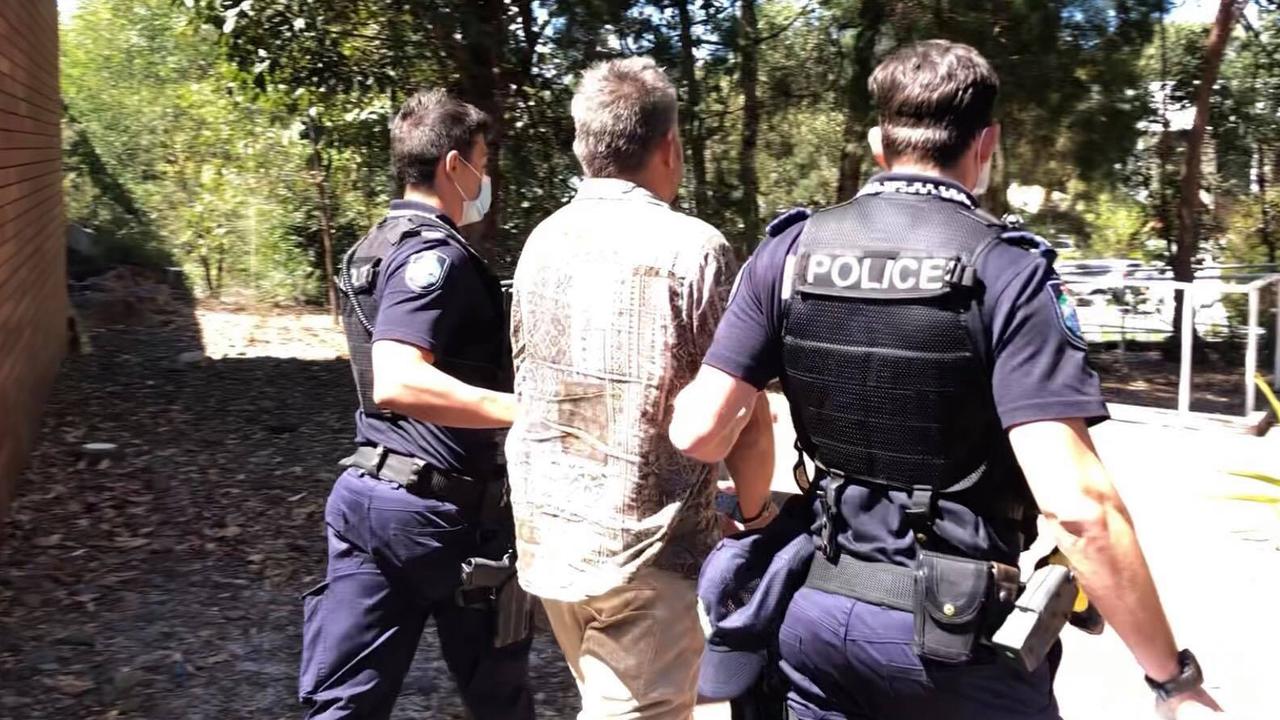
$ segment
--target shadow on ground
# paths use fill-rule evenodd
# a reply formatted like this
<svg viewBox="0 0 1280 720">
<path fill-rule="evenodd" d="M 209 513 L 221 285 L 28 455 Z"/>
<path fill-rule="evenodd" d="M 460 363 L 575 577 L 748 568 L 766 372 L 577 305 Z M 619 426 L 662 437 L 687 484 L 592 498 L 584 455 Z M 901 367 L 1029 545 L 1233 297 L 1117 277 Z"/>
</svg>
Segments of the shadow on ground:
<svg viewBox="0 0 1280 720">
<path fill-rule="evenodd" d="M 178 363 L 180 353 L 202 349 L 192 314 L 178 314 L 150 327 L 115 326 L 91 331 L 92 354 L 68 358 L 45 414 L 41 443 L 20 483 L 12 514 L 0 534 L 0 718 L 284 718 L 301 716 L 295 693 L 302 592 L 323 576 L 325 556 L 321 517 L 338 458 L 349 448 L 355 399 L 345 362 L 255 358 Z M 429 629 L 395 715 L 399 718 L 463 718 L 463 713 Z M 561 718 L 576 713 L 576 691 L 552 639 L 539 637 L 532 666 L 540 717 Z M 112 442 L 122 449 L 117 458 L 92 463 L 79 457 L 78 448 L 85 442 Z"/>
<path fill-rule="evenodd" d="M 1116 350 L 1090 349 L 1090 361 L 1100 376 L 1106 401 L 1176 410 L 1177 404 L 1180 366 L 1176 359 L 1165 359 L 1158 351 L 1140 350 L 1123 353 Z M 1225 352 L 1206 353 L 1204 357 L 1199 357 L 1193 361 L 1191 385 L 1191 410 L 1198 412 L 1237 416 L 1244 415 L 1244 359 Z M 1269 376 L 1272 365 L 1271 357 L 1265 355 L 1259 358 L 1258 370 Z M 1259 392 L 1254 409 L 1265 409 L 1265 400 Z"/>
</svg>

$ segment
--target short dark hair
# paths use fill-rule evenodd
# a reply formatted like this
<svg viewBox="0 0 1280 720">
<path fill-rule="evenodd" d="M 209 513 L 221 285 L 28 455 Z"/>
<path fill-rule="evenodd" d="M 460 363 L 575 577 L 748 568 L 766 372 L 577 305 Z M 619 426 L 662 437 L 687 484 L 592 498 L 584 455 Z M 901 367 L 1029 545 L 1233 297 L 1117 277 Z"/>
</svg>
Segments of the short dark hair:
<svg viewBox="0 0 1280 720">
<path fill-rule="evenodd" d="M 902 155 L 929 161 L 940 167 L 950 167 L 961 157 L 981 130 L 992 124 L 994 108 L 999 89 L 999 79 L 986 59 L 975 49 L 967 45 L 944 40 L 925 40 L 899 49 L 878 65 L 869 80 L 868 87 L 878 110 L 884 150 L 888 160 Z"/>
<path fill-rule="evenodd" d="M 453 149 L 467 158 L 476 137 L 487 134 L 491 126 L 490 118 L 483 112 L 440 89 L 418 91 L 405 101 L 390 126 L 390 149 L 393 172 L 400 183 L 405 185 L 414 184 L 431 188 L 437 163 Z M 478 172 L 484 173 L 484 168 L 477 168 Z"/>
<path fill-rule="evenodd" d="M 676 126 L 678 110 L 677 92 L 671 80 L 651 57 L 638 56 L 599 62 L 584 71 L 571 103 L 571 112 L 575 125 L 574 150 L 587 177 L 618 177 L 640 170 L 659 140 Z"/>
</svg>

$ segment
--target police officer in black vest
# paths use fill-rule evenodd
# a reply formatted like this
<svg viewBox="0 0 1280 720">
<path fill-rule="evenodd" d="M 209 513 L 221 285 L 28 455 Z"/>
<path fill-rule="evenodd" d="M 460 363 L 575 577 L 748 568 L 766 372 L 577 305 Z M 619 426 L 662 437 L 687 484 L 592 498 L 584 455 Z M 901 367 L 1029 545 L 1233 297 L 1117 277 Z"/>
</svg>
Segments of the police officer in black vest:
<svg viewBox="0 0 1280 720">
<path fill-rule="evenodd" d="M 344 297 L 344 319 L 360 406 L 356 416 L 356 449 L 331 492 L 326 509 L 329 558 L 325 581 L 306 595 L 300 695 L 312 718 L 388 718 L 429 616 L 435 620 L 441 651 L 471 715 L 479 720 L 533 718 L 532 699 L 527 683 L 528 631 L 497 615 L 494 597 L 519 592 L 515 581 L 488 583 L 489 587 L 464 587 L 464 576 L 510 565 L 512 540 L 502 449 L 503 432 L 516 414 L 501 284 L 457 230 L 484 217 L 491 200 L 485 135 L 490 121 L 481 111 L 440 91 L 418 92 L 403 105 L 391 126 L 391 158 L 406 195 L 344 258 L 338 281 Z"/>
<path fill-rule="evenodd" d="M 1052 683 L 1060 647 L 1032 670 L 996 661 L 989 641 L 1019 595 L 1018 558 L 1034 537 L 1038 512 L 1044 514 L 1087 593 L 1134 654 L 1167 717 L 1215 707 L 1192 654 L 1176 646 L 1127 513 L 1091 443 L 1087 427 L 1108 417 L 1072 306 L 1052 268 L 1053 252 L 1039 239 L 978 209 L 1000 134 L 992 116 L 999 82 L 986 60 L 971 47 L 944 41 L 925 41 L 900 50 L 881 63 L 869 81 L 881 124 L 869 137 L 878 162 L 889 171 L 873 178 L 852 201 L 811 214 L 793 211 L 770 224 L 767 238 L 747 263 L 698 377 L 678 398 L 670 435 L 679 448 L 702 461 L 715 462 L 731 447 L 760 389 L 780 377 L 802 450 L 817 468 L 812 486 L 815 553 L 805 585 L 793 596 L 778 635 L 779 667 L 790 683 L 788 707 L 797 718 L 1057 719 Z"/>
</svg>

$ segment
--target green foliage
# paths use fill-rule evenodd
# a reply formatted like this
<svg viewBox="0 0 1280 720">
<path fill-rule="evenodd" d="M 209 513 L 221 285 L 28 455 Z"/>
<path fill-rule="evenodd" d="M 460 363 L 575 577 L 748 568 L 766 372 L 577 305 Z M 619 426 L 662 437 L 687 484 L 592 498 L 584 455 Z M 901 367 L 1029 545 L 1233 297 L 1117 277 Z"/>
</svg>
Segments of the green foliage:
<svg viewBox="0 0 1280 720">
<path fill-rule="evenodd" d="M 510 268 L 531 228 L 571 197 L 578 175 L 569 107 L 574 79 L 590 62 L 639 52 L 655 56 L 678 82 L 689 176 L 680 201 L 745 250 L 757 242 L 748 229 L 791 206 L 821 206 L 834 202 L 842 180 L 863 180 L 872 170 L 863 139 L 874 119 L 865 77 L 884 54 L 911 40 L 940 36 L 973 44 L 989 58 L 1002 79 L 1003 159 L 989 200 L 993 210 L 1004 211 L 1001 186 L 1042 185 L 1056 198 L 1031 224 L 1034 230 L 1075 239 L 1082 255 L 1160 259 L 1174 216 L 1182 136 L 1161 131 L 1162 112 L 1186 108 L 1198 82 L 1206 32 L 1201 26 L 1160 25 L 1161 0 L 882 2 L 878 0 L 759 0 L 754 38 L 738 22 L 742 4 L 731 0 L 440 0 L 85 0 L 63 39 L 64 90 L 68 101 L 68 190 L 73 217 L 132 247 L 173 254 L 211 292 L 235 286 L 264 299 L 317 299 L 327 289 L 325 263 L 361 235 L 397 191 L 388 174 L 387 121 L 407 94 L 423 86 L 444 86 L 498 119 L 490 153 L 497 200 L 492 218 L 472 239 L 502 269 Z M 1257 193 L 1259 158 L 1270 158 L 1271 177 L 1280 176 L 1280 10 L 1268 0 L 1230 48 L 1214 98 L 1205 192 L 1216 199 L 1202 229 L 1222 259 L 1270 259 L 1266 238 L 1280 236 L 1274 195 Z M 749 46 L 759 51 L 756 113 L 745 113 L 741 59 Z M 744 118 L 759 117 L 755 157 L 743 157 Z M 755 159 L 756 203 L 743 197 L 743 162 Z M 331 227 L 332 247 L 327 249 L 320 228 Z"/>
<path fill-rule="evenodd" d="M 1086 255 L 1097 257 L 1153 259 L 1151 248 L 1144 242 L 1150 237 L 1151 221 L 1145 206 L 1126 194 L 1106 191 L 1078 201 L 1087 230 L 1084 242 Z"/>
<path fill-rule="evenodd" d="M 834 202 L 841 148 L 838 141 L 844 122 L 839 95 L 825 77 L 838 77 L 842 69 L 830 50 L 832 17 L 820 12 L 794 20 L 797 10 L 794 3 L 765 3 L 762 21 L 777 36 L 763 44 L 761 56 L 761 84 L 764 110 L 759 157 L 761 208 L 766 216 L 772 216 L 793 206 L 820 207 Z"/>
<path fill-rule="evenodd" d="M 247 98 L 235 70 L 221 57 L 213 31 L 191 26 L 186 11 L 167 0 L 87 0 L 63 32 L 63 90 L 70 117 L 67 172 L 69 217 L 114 242 L 133 242 L 146 249 L 142 255 L 163 253 L 186 268 L 197 289 L 213 296 L 230 287 L 249 288 L 263 301 L 297 301 L 315 298 L 318 279 L 289 229 L 311 210 L 296 201 L 301 189 L 297 168 L 305 148 L 279 115 Z"/>
</svg>

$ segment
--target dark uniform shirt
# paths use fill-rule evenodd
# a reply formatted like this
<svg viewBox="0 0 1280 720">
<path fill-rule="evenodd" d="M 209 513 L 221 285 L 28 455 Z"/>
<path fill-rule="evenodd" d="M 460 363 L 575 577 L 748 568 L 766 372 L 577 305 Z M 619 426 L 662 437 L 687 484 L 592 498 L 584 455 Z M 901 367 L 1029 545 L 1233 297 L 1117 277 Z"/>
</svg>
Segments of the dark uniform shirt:
<svg viewBox="0 0 1280 720">
<path fill-rule="evenodd" d="M 506 352 L 506 328 L 501 308 L 492 308 L 489 291 L 476 259 L 464 249 L 441 239 L 403 240 L 386 255 L 379 276 L 380 303 L 372 340 L 395 340 L 430 351 L 438 358 L 456 357 L 466 349 L 488 346 L 495 360 L 506 362 L 510 359 L 496 356 Z M 367 416 L 356 410 L 356 443 L 364 445 L 383 445 L 394 451 L 420 458 L 439 469 L 478 478 L 491 476 L 505 431 L 445 427 L 405 417 L 389 419 Z M 453 222 L 434 207 L 417 201 L 397 200 L 391 203 L 390 213 L 415 212 L 432 215 L 456 228 Z"/>
<path fill-rule="evenodd" d="M 1085 345 L 1052 265 L 1052 252 L 1000 241 L 980 257 L 977 272 L 985 287 L 981 305 L 996 408 L 1004 428 L 1041 420 L 1084 418 L 1092 424 L 1108 418 L 1097 376 L 1086 361 Z M 763 242 L 742 269 L 726 312 L 704 362 L 762 389 L 773 379 L 784 376 L 782 337 L 788 258 L 792 257 L 805 222 L 801 219 Z M 915 541 L 905 521 L 906 493 L 849 484 L 842 497 L 841 514 L 847 520 L 838 540 L 842 548 L 860 558 L 909 565 L 915 554 Z M 940 499 L 934 528 L 937 534 L 967 556 L 1009 560 L 1021 550 L 1007 545 L 982 518 L 950 499 Z M 919 181 L 949 186 L 973 200 L 963 186 L 938 178 L 887 172 L 872 181 Z M 937 204 L 940 212 L 948 212 L 949 198 L 928 195 L 915 201 Z"/>
</svg>

